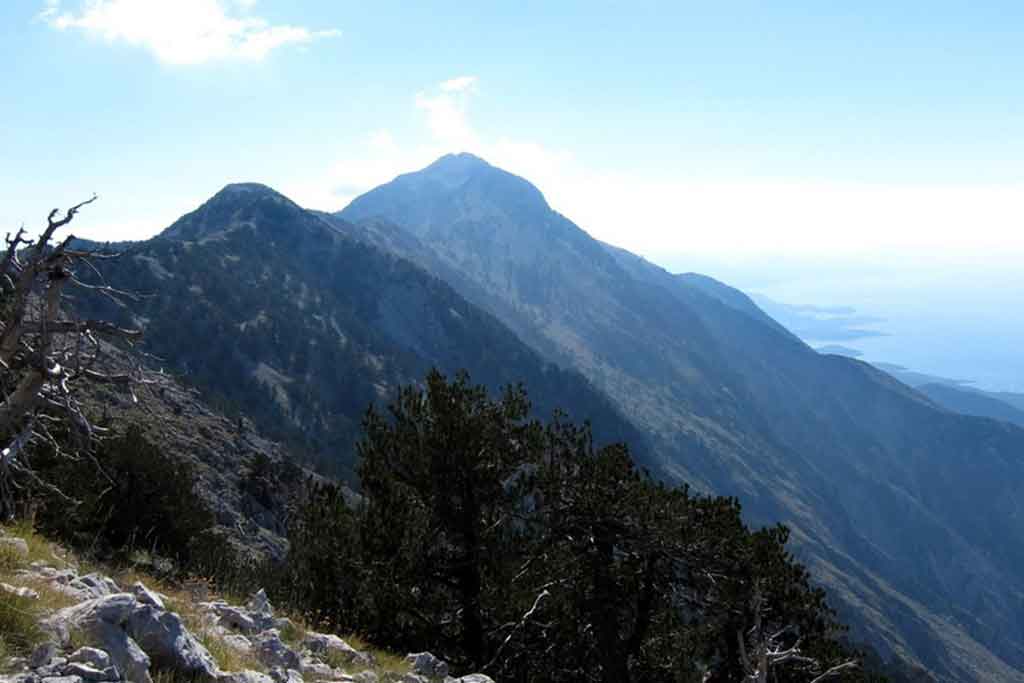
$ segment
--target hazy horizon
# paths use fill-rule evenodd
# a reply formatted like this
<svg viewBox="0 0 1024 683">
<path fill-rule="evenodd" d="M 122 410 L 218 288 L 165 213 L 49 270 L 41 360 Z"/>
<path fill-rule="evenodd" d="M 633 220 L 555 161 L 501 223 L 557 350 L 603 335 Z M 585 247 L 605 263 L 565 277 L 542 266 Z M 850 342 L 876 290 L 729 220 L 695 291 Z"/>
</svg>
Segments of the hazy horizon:
<svg viewBox="0 0 1024 683">
<path fill-rule="evenodd" d="M 936 269 L 909 258 L 902 262 L 899 253 L 873 263 L 839 260 L 719 260 L 675 254 L 648 258 L 674 272 L 696 271 L 717 278 L 749 294 L 766 296 L 781 304 L 826 307 L 852 307 L 855 315 L 877 319 L 864 327 L 882 333 L 876 336 L 804 338 L 814 347 L 832 343 L 863 352 L 862 360 L 897 364 L 918 372 L 961 381 L 989 391 L 1024 392 L 1024 355 L 1020 351 L 1024 338 L 1024 312 L 1020 271 L 1012 257 L 988 263 L 947 263 Z"/>
</svg>

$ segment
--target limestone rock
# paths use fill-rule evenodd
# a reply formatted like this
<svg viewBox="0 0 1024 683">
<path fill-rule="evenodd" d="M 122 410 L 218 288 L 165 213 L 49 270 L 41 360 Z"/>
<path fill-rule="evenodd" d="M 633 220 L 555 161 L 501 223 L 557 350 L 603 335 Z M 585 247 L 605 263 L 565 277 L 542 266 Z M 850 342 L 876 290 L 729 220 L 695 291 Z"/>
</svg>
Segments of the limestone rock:
<svg viewBox="0 0 1024 683">
<path fill-rule="evenodd" d="M 284 670 L 279 668 L 275 668 L 270 671 L 270 677 L 277 683 L 304 683 L 304 680 L 300 672 L 293 669 Z"/>
<path fill-rule="evenodd" d="M 282 641 L 278 631 L 272 629 L 252 638 L 257 658 L 265 665 L 271 668 L 294 669 L 298 670 L 301 666 L 301 661 L 299 655 Z"/>
<path fill-rule="evenodd" d="M 34 669 L 37 669 L 47 665 L 56 657 L 58 650 L 56 643 L 50 642 L 46 642 L 37 646 L 33 651 L 29 659 L 29 666 Z"/>
<path fill-rule="evenodd" d="M 149 671 L 151 661 L 149 657 L 127 633 L 122 627 L 108 622 L 98 622 L 93 625 L 91 630 L 93 638 L 102 645 L 109 654 L 115 665 L 126 681 L 133 683 L 152 683 Z"/>
<path fill-rule="evenodd" d="M 366 654 L 355 649 L 338 636 L 308 631 L 303 641 L 303 645 L 312 652 L 317 654 L 332 655 L 339 657 L 347 664 L 353 663 L 368 666 L 372 664 L 371 658 Z"/>
<path fill-rule="evenodd" d="M 268 675 L 255 671 L 248 670 L 240 672 L 222 673 L 218 679 L 218 683 L 274 683 L 274 680 Z"/>
<path fill-rule="evenodd" d="M 448 676 L 449 670 L 449 665 L 444 661 L 429 652 L 422 652 L 420 653 L 411 653 L 407 655 L 406 660 L 410 663 L 411 667 L 412 673 L 421 674 L 431 678 L 444 678 Z"/>
<path fill-rule="evenodd" d="M 251 596 L 246 606 L 250 617 L 256 623 L 258 630 L 263 630 L 270 629 L 275 627 L 275 621 L 273 612 L 273 608 L 264 589 L 261 588 Z"/>
<path fill-rule="evenodd" d="M 259 631 L 256 621 L 245 611 L 240 608 L 224 603 L 211 603 L 211 611 L 218 615 L 220 624 L 244 634 L 252 634 Z"/>
<path fill-rule="evenodd" d="M 4 592 L 18 597 L 32 599 L 34 600 L 39 598 L 39 594 L 36 591 L 26 587 L 17 587 L 4 583 L 0 583 L 0 592 Z"/>
<path fill-rule="evenodd" d="M 151 605 L 141 605 L 130 614 L 126 630 L 150 656 L 157 665 L 203 681 L 211 681 L 217 678 L 219 671 L 213 658 L 206 649 L 185 627 L 179 615 L 163 610 Z"/>
<path fill-rule="evenodd" d="M 327 664 L 312 656 L 303 656 L 300 669 L 304 676 L 320 680 L 332 680 L 340 673 Z"/>
<path fill-rule="evenodd" d="M 162 610 L 166 609 L 163 597 L 159 594 L 150 590 L 140 582 L 136 582 L 132 587 L 132 592 L 139 603 L 156 607 Z"/>
<path fill-rule="evenodd" d="M 109 666 L 104 669 L 100 669 L 84 663 L 72 662 L 65 665 L 62 670 L 63 675 L 68 676 L 75 676 L 87 681 L 95 682 L 118 681 L 120 677 L 117 667 Z"/>
<path fill-rule="evenodd" d="M 235 634 L 227 634 L 222 637 L 222 641 L 228 646 L 237 651 L 244 654 L 248 654 L 252 652 L 253 647 L 251 641 L 243 635 Z"/>
<path fill-rule="evenodd" d="M 108 577 L 93 573 L 73 579 L 67 583 L 67 587 L 71 589 L 84 599 L 99 598 L 108 596 L 120 593 L 120 589 L 114 581 Z"/>
<path fill-rule="evenodd" d="M 87 647 L 81 647 L 71 654 L 68 658 L 69 662 L 74 662 L 88 664 L 96 668 L 104 669 L 112 665 L 110 655 L 106 652 L 97 648 Z"/>
</svg>

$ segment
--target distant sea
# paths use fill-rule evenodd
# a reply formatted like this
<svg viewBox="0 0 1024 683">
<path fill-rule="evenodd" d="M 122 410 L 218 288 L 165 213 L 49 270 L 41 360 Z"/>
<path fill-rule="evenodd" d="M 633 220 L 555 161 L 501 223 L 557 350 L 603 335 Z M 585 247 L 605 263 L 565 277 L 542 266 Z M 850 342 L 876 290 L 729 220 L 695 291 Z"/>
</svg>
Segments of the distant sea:
<svg viewBox="0 0 1024 683">
<path fill-rule="evenodd" d="M 1024 265 L 1018 270 L 1013 263 L 998 267 L 982 264 L 955 267 L 920 264 L 906 268 L 897 263 L 864 267 L 797 263 L 746 265 L 704 263 L 704 270 L 682 266 L 682 257 L 668 260 L 674 273 L 694 269 L 750 293 L 766 311 L 814 347 L 837 345 L 861 352 L 861 360 L 896 364 L 917 372 L 968 382 L 984 390 L 1024 392 Z M 775 304 L 785 305 L 770 311 Z"/>
</svg>

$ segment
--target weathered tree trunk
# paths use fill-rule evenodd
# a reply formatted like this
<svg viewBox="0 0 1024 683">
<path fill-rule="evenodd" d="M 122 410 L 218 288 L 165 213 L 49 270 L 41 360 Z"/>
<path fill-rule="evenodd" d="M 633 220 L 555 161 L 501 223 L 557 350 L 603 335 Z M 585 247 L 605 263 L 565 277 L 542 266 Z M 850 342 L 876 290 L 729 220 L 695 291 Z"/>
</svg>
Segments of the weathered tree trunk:
<svg viewBox="0 0 1024 683">
<path fill-rule="evenodd" d="M 106 375 L 91 368 L 101 348 L 93 333 L 122 338 L 136 336 L 139 332 L 96 321 L 61 320 L 63 290 L 71 281 L 88 288 L 74 279 L 74 265 L 95 256 L 91 253 L 68 250 L 74 237 L 68 236 L 57 246 L 50 244 L 56 230 L 68 224 L 82 206 L 95 201 L 94 197 L 69 209 L 63 218 L 57 219 L 58 210 L 51 211 L 45 229 L 33 245 L 19 252 L 19 247 L 30 244 L 21 228 L 7 243 L 7 249 L 0 265 L 0 389 L 4 393 L 0 407 L 0 438 L 8 445 L 0 451 L 0 517 L 7 518 L 14 512 L 15 477 L 26 478 L 35 485 L 55 491 L 53 485 L 39 480 L 25 459 L 25 447 L 34 440 L 46 441 L 59 455 L 68 444 L 55 440 L 46 424 L 63 421 L 71 433 L 86 436 L 78 442 L 87 444 L 96 432 L 80 407 L 74 387 L 77 382 L 129 382 L 131 377 Z M 111 296 L 110 287 L 92 287 Z M 36 419 L 43 412 L 46 419 Z"/>
</svg>

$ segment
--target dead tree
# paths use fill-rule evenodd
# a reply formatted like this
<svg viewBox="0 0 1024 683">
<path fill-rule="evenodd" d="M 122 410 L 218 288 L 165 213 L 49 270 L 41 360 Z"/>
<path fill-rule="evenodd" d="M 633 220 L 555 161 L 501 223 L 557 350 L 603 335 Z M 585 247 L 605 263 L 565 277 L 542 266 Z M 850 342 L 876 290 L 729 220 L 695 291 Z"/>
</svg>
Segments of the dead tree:
<svg viewBox="0 0 1024 683">
<path fill-rule="evenodd" d="M 76 319 L 63 304 L 65 289 L 70 283 L 119 300 L 133 296 L 106 286 L 82 283 L 75 274 L 77 268 L 96 269 L 90 260 L 112 256 L 73 248 L 74 236 L 68 235 L 58 242 L 54 234 L 72 221 L 80 208 L 97 200 L 95 196 L 68 209 L 62 218 L 56 208 L 49 214 L 46 227 L 35 241 L 28 238 L 23 227 L 12 237 L 8 234 L 0 272 L 0 443 L 0 520 L 13 516 L 16 490 L 28 483 L 62 496 L 57 486 L 40 480 L 26 460 L 29 444 L 43 442 L 65 457 L 82 457 L 102 430 L 91 423 L 79 399 L 82 385 L 88 383 L 111 383 L 130 386 L 136 378 L 135 373 L 111 374 L 101 371 L 97 365 L 104 348 L 103 338 L 130 340 L 142 334 L 137 330 L 122 329 L 105 321 Z"/>
<path fill-rule="evenodd" d="M 859 661 L 849 660 L 824 669 L 817 659 L 807 656 L 801 651 L 802 639 L 789 637 L 790 645 L 784 645 L 791 630 L 787 625 L 779 629 L 771 628 L 766 624 L 765 614 L 766 606 L 762 588 L 758 586 L 754 592 L 751 606 L 754 617 L 754 624 L 746 633 L 738 632 L 737 636 L 741 662 L 744 672 L 744 681 L 748 683 L 767 683 L 774 678 L 770 672 L 782 667 L 796 667 L 807 673 L 808 683 L 822 683 L 859 666 Z"/>
</svg>

